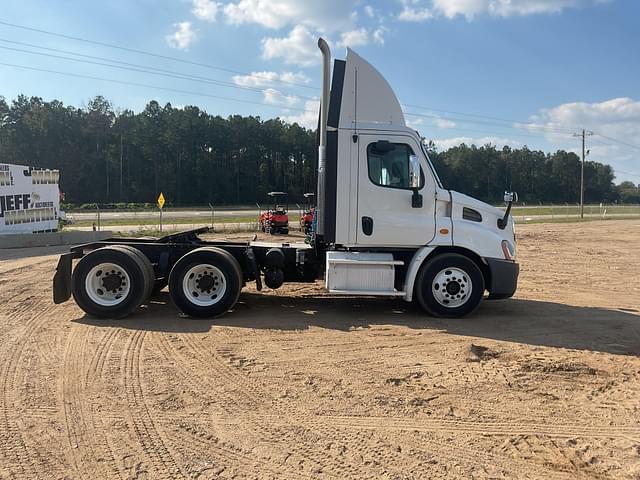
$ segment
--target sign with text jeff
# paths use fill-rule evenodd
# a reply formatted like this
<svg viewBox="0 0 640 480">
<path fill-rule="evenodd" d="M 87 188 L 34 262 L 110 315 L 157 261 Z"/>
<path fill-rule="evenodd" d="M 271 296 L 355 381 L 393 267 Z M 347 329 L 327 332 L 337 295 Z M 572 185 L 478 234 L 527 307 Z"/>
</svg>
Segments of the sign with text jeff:
<svg viewBox="0 0 640 480">
<path fill-rule="evenodd" d="M 56 170 L 34 169 L 26 166 L 7 164 L 0 164 L 0 233 L 26 233 L 56 230 L 59 216 L 59 190 L 58 183 L 60 173 Z"/>
</svg>

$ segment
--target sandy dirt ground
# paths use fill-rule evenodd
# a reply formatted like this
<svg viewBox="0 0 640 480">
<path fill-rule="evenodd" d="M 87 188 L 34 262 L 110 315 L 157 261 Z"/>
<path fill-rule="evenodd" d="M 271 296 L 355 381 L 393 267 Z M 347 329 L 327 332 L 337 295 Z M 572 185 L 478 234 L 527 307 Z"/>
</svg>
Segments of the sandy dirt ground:
<svg viewBox="0 0 640 480">
<path fill-rule="evenodd" d="M 72 301 L 55 307 L 51 300 L 51 282 L 58 250 L 0 252 L 0 442 L 0 478 L 132 479 L 213 478 L 263 479 L 574 478 L 640 478 L 640 222 L 633 220 L 521 226 L 518 231 L 521 280 L 516 299 L 484 303 L 470 319 L 434 319 L 402 301 L 326 297 L 318 285 L 295 285 L 262 295 L 247 287 L 234 311 L 215 321 L 181 318 L 165 292 L 126 320 L 100 321 L 87 317 Z"/>
</svg>

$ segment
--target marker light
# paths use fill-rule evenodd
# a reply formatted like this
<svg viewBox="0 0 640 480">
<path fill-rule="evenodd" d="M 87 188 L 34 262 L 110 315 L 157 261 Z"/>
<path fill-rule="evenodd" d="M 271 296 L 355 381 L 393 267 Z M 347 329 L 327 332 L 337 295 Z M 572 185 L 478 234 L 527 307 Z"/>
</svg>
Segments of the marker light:
<svg viewBox="0 0 640 480">
<path fill-rule="evenodd" d="M 501 245 L 502 249 L 505 259 L 510 260 L 515 260 L 515 249 L 513 245 L 507 240 L 502 240 Z"/>
</svg>

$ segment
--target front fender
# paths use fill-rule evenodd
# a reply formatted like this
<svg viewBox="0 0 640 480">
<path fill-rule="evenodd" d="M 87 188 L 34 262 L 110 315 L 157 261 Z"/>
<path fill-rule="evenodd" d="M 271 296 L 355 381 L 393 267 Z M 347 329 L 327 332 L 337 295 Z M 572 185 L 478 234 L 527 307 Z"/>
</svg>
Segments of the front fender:
<svg viewBox="0 0 640 480">
<path fill-rule="evenodd" d="M 411 262 L 407 270 L 405 277 L 404 289 L 405 293 L 403 299 L 408 302 L 412 301 L 416 276 L 425 259 L 435 250 L 436 246 L 425 246 L 418 249 L 412 258 Z"/>
<path fill-rule="evenodd" d="M 453 219 L 452 237 L 454 246 L 464 248 L 473 252 L 480 257 L 500 258 L 504 258 L 501 244 L 503 240 L 508 239 L 503 230 L 499 232 L 489 228 L 481 223 L 474 222 L 462 219 Z"/>
</svg>

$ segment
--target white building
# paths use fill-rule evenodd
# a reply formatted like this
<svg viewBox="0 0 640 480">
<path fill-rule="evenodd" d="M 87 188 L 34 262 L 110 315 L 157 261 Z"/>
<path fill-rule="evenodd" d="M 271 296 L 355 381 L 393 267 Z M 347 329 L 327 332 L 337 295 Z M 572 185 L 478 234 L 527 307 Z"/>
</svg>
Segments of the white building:
<svg viewBox="0 0 640 480">
<path fill-rule="evenodd" d="M 25 166 L 0 163 L 0 234 L 15 233 L 27 233 L 57 230 L 60 211 L 59 174 L 59 170 L 37 169 Z"/>
</svg>

